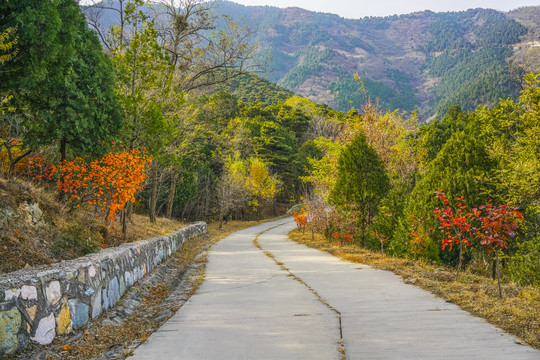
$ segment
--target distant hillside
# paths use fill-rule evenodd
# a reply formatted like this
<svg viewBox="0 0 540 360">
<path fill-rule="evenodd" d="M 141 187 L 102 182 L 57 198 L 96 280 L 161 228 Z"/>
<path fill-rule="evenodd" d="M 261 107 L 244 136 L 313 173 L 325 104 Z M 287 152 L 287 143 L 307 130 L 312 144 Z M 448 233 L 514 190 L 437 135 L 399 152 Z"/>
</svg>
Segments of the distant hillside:
<svg viewBox="0 0 540 360">
<path fill-rule="evenodd" d="M 525 7 L 509 12 L 508 16 L 516 20 L 529 29 L 526 36 L 522 37 L 521 42 L 513 46 L 514 54 L 511 59 L 512 63 L 523 68 L 525 72 L 531 72 L 540 73 L 540 6 L 535 7 Z"/>
<path fill-rule="evenodd" d="M 435 13 L 428 11 L 398 16 L 352 20 L 329 14 L 318 13 L 296 8 L 281 9 L 267 6 L 248 7 L 225 1 L 218 1 L 218 13 L 224 13 L 235 19 L 244 19 L 249 25 L 257 27 L 256 40 L 260 45 L 261 51 L 270 56 L 266 77 L 284 87 L 318 102 L 322 102 L 341 110 L 347 110 L 351 106 L 358 106 L 365 100 L 353 77 L 355 71 L 360 75 L 370 96 L 379 98 L 381 106 L 387 109 L 413 110 L 417 106 L 424 117 L 444 113 L 451 104 L 458 104 L 465 110 L 470 111 L 480 104 L 492 104 L 500 98 L 516 97 L 519 91 L 518 70 L 509 67 L 509 60 L 525 38 L 537 42 L 538 16 L 532 16 L 530 10 L 512 12 L 508 15 L 494 10 L 474 9 L 463 12 Z M 522 65 L 532 57 L 527 53 L 512 63 Z M 536 12 L 540 7 L 530 8 Z"/>
</svg>

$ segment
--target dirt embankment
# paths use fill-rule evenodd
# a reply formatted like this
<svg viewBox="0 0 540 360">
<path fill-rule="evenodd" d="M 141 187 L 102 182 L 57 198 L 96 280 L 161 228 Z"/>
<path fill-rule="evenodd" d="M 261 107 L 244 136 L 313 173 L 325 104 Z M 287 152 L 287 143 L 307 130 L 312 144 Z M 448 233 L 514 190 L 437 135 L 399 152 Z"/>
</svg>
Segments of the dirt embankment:
<svg viewBox="0 0 540 360">
<path fill-rule="evenodd" d="M 120 223 L 109 223 L 97 216 L 95 212 L 72 209 L 66 201 L 59 201 L 56 193 L 36 186 L 29 182 L 16 179 L 8 180 L 0 178 L 0 259 L 0 273 L 9 273 L 25 267 L 44 265 L 75 258 L 100 250 L 101 248 L 115 246 L 125 242 L 130 242 L 171 233 L 187 224 L 178 221 L 161 218 L 154 224 L 150 223 L 147 217 L 133 214 L 128 224 L 127 236 L 123 237 Z"/>
</svg>

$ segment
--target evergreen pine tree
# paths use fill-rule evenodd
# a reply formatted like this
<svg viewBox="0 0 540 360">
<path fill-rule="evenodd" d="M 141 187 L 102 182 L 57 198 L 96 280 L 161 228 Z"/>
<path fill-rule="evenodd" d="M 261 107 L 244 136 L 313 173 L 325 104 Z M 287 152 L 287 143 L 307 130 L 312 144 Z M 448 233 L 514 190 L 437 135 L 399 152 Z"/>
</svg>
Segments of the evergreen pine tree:
<svg viewBox="0 0 540 360">
<path fill-rule="evenodd" d="M 390 189 L 390 182 L 388 177 L 385 172 L 384 165 L 382 161 L 373 148 L 369 146 L 364 135 L 359 133 L 350 144 L 344 147 L 340 154 L 338 162 L 338 177 L 335 186 L 330 195 L 330 201 L 347 213 L 354 214 L 357 220 L 357 226 L 359 227 L 361 243 L 364 244 L 367 235 L 366 230 L 376 214 L 379 203 Z"/>
</svg>

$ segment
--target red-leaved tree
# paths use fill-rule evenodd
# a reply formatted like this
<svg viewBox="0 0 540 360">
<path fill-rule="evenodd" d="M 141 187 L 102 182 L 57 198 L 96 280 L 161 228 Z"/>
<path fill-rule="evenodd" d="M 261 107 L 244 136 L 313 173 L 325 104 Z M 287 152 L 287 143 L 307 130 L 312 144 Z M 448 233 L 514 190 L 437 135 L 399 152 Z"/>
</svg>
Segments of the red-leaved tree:
<svg viewBox="0 0 540 360">
<path fill-rule="evenodd" d="M 353 238 L 353 235 L 349 232 L 335 232 L 337 233 L 332 233 L 331 236 L 335 239 L 339 241 L 339 245 L 342 246 L 346 243 L 348 243 L 352 242 Z"/>
<path fill-rule="evenodd" d="M 294 219 L 296 223 L 298 228 L 302 229 L 303 234 L 305 232 L 305 228 L 308 222 L 308 214 L 306 210 L 305 209 L 301 209 L 300 211 L 292 213 Z"/>
<path fill-rule="evenodd" d="M 500 281 L 499 252 L 507 248 L 511 238 L 515 237 L 520 222 L 523 221 L 523 214 L 519 212 L 517 207 L 513 207 L 509 204 L 493 205 L 491 201 L 477 208 L 472 209 L 472 213 L 480 225 L 476 229 L 476 237 L 480 240 L 480 244 L 485 245 L 489 251 L 495 251 L 496 257 L 496 271 L 499 291 L 499 295 L 502 299 L 502 291 Z"/>
<path fill-rule="evenodd" d="M 470 223 L 471 216 L 472 214 L 466 211 L 465 199 L 462 195 L 458 200 L 458 204 L 455 208 L 450 205 L 446 196 L 442 189 L 440 189 L 435 192 L 437 197 L 441 200 L 443 207 L 434 209 L 435 216 L 441 223 L 439 229 L 444 229 L 444 235 L 442 249 L 443 251 L 447 246 L 451 251 L 454 246 L 459 246 L 459 258 L 456 275 L 458 277 L 462 265 L 463 249 L 471 245 L 471 242 L 473 229 Z"/>
</svg>

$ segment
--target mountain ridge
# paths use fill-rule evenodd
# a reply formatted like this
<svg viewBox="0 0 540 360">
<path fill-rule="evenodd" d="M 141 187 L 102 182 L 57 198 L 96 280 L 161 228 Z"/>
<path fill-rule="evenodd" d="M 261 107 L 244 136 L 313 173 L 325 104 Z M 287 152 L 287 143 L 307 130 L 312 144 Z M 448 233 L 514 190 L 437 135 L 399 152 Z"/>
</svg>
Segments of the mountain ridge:
<svg viewBox="0 0 540 360">
<path fill-rule="evenodd" d="M 428 10 L 401 15 L 347 19 L 335 14 L 315 12 L 296 7 L 284 9 L 270 6 L 246 6 L 223 0 L 213 1 L 218 29 L 225 29 L 227 18 L 244 22 L 248 27 L 256 29 L 252 41 L 259 46 L 259 61 L 266 66 L 266 72 L 257 74 L 292 92 L 342 111 L 365 104 L 367 97 L 353 76 L 358 73 L 368 96 L 377 100 L 384 110 L 416 111 L 423 122 L 443 115 L 449 107 L 456 104 L 469 113 L 481 105 L 491 106 L 501 98 L 518 99 L 523 72 L 540 72 L 540 6 L 513 10 L 505 13 L 490 9 L 470 9 L 465 11 L 438 13 Z M 265 93 L 257 90 L 259 97 Z"/>
<path fill-rule="evenodd" d="M 357 107 L 366 101 L 353 78 L 355 72 L 361 76 L 370 95 L 380 99 L 381 106 L 389 110 L 397 109 L 411 111 L 417 107 L 424 118 L 444 113 L 448 107 L 456 103 L 469 112 L 481 104 L 493 104 L 500 98 L 516 98 L 519 90 L 518 78 L 511 71 L 512 46 L 517 46 L 523 37 L 533 36 L 537 25 L 526 27 L 519 22 L 519 10 L 511 18 L 508 14 L 489 9 L 472 9 L 461 12 L 437 13 L 427 10 L 404 15 L 347 19 L 335 14 L 318 13 L 298 8 L 278 8 L 267 6 L 246 6 L 226 1 L 217 1 L 218 10 L 236 20 L 244 19 L 248 25 L 257 27 L 255 41 L 261 44 L 261 50 L 271 57 L 268 73 L 264 77 L 294 92 L 344 111 L 352 105 Z"/>
</svg>

